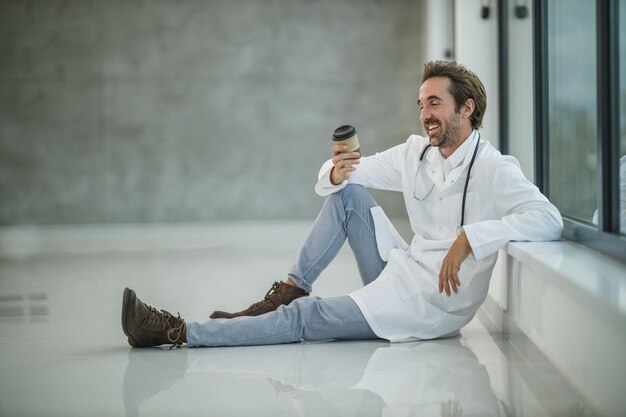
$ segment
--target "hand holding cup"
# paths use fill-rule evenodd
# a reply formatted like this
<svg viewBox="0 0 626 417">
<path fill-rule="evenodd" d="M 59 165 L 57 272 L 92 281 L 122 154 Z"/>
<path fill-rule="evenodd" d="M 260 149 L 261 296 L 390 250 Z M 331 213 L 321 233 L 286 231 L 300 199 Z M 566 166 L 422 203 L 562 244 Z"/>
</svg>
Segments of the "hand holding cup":
<svg viewBox="0 0 626 417">
<path fill-rule="evenodd" d="M 333 135 L 333 140 L 335 143 L 332 149 L 332 160 L 334 166 L 330 175 L 331 182 L 336 185 L 346 180 L 350 177 L 352 172 L 356 170 L 356 165 L 359 164 L 361 156 L 357 133 L 355 128 L 349 125 L 345 125 L 336 129 Z"/>
</svg>

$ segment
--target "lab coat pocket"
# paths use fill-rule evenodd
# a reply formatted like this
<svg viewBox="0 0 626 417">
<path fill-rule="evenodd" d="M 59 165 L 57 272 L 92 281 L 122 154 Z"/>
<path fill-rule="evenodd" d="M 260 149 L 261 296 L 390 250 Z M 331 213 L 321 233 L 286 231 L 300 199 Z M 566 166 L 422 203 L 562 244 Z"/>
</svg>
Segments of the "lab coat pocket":
<svg viewBox="0 0 626 417">
<path fill-rule="evenodd" d="M 390 251 L 395 248 L 399 248 L 403 250 L 407 250 L 409 246 L 402 238 L 393 225 L 380 206 L 374 206 L 370 210 L 375 226 L 375 235 L 379 254 L 382 260 L 386 262 L 388 261 Z"/>
</svg>

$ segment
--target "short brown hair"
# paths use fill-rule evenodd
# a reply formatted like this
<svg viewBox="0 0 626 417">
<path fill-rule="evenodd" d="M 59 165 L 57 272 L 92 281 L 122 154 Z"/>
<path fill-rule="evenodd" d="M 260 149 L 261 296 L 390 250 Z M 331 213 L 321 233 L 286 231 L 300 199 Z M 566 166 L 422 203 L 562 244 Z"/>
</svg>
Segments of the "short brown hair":
<svg viewBox="0 0 626 417">
<path fill-rule="evenodd" d="M 422 83 L 430 78 L 437 77 L 447 77 L 450 81 L 449 93 L 454 97 L 456 104 L 456 111 L 459 112 L 461 107 L 468 99 L 472 99 L 475 104 L 475 108 L 470 118 L 473 129 L 479 129 L 482 125 L 482 120 L 486 110 L 487 102 L 485 88 L 477 75 L 463 66 L 453 61 L 429 61 L 424 66 L 424 73 L 422 79 Z"/>
</svg>

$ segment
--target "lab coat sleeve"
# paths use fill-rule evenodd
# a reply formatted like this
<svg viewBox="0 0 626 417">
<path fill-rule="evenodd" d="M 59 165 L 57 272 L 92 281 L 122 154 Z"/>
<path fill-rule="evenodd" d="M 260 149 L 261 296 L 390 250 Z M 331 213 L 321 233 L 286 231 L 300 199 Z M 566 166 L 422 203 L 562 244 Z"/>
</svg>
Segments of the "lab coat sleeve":
<svg viewBox="0 0 626 417">
<path fill-rule="evenodd" d="M 360 162 L 356 167 L 349 180 L 345 181 L 338 185 L 333 185 L 330 180 L 330 173 L 333 167 L 332 159 L 327 161 L 322 165 L 318 175 L 318 181 L 315 187 L 316 193 L 321 196 L 325 196 L 338 191 L 345 187 L 348 183 L 357 184 L 370 188 L 393 191 L 402 191 L 402 186 L 401 169 L 405 155 L 407 144 L 403 143 L 387 150 L 371 156 L 362 157 Z"/>
<path fill-rule="evenodd" d="M 333 167 L 332 160 L 327 160 L 322 166 L 319 171 L 318 176 L 318 180 L 315 186 L 315 191 L 318 195 L 322 196 L 326 196 L 345 188 L 348 182 L 346 181 L 334 186 L 330 180 L 330 173 Z"/>
<path fill-rule="evenodd" d="M 467 225 L 463 227 L 476 259 L 482 259 L 496 252 L 510 241 L 546 241 L 559 239 L 563 229 L 563 222 L 558 209 L 541 194 L 537 187 L 525 178 L 514 158 L 506 156 L 498 163 L 493 176 L 494 205 L 500 219 L 487 220 Z"/>
</svg>

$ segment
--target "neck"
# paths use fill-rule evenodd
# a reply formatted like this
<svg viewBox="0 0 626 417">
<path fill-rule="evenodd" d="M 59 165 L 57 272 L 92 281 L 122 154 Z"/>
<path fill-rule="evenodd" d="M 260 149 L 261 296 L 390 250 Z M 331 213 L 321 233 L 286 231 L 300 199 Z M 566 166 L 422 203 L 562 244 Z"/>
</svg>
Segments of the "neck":
<svg viewBox="0 0 626 417">
<path fill-rule="evenodd" d="M 469 138 L 473 131 L 473 128 L 470 126 L 463 128 L 460 130 L 456 141 L 448 146 L 444 147 L 440 147 L 439 149 L 444 158 L 447 159 L 451 155 Z"/>
</svg>

